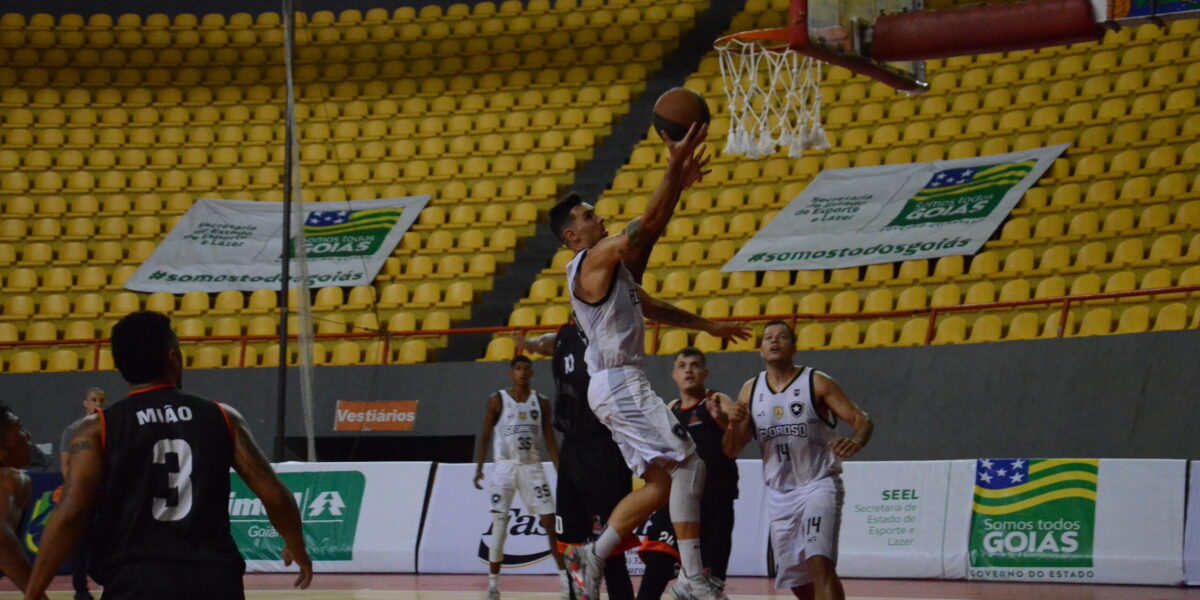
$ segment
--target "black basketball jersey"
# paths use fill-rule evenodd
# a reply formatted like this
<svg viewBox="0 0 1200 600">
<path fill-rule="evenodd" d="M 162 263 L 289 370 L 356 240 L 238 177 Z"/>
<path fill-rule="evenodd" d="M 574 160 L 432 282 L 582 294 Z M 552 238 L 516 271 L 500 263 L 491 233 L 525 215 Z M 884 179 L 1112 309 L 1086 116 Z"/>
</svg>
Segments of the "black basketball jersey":
<svg viewBox="0 0 1200 600">
<path fill-rule="evenodd" d="M 697 453 L 705 463 L 707 474 L 704 494 L 708 495 L 737 498 L 738 473 L 736 461 L 725 455 L 722 442 L 724 431 L 713 419 L 709 412 L 706 404 L 709 400 L 703 400 L 689 409 L 681 408 L 682 404 L 675 402 L 670 409 L 680 423 L 686 427 L 697 448 Z"/>
<path fill-rule="evenodd" d="M 145 559 L 228 564 L 244 569 L 244 564 L 231 535 L 227 506 L 230 494 L 230 471 L 233 460 L 232 426 L 217 403 L 181 392 L 171 385 L 138 390 L 102 412 L 105 474 L 91 537 L 92 574 L 100 581 L 117 566 Z"/>
<path fill-rule="evenodd" d="M 587 346 L 587 340 L 574 321 L 561 326 L 557 333 L 552 364 L 556 390 L 556 397 L 554 413 L 554 426 L 566 436 L 578 439 L 585 439 L 600 435 L 609 436 L 609 431 L 597 420 L 588 403 L 587 394 L 590 379 L 584 357 Z"/>
</svg>

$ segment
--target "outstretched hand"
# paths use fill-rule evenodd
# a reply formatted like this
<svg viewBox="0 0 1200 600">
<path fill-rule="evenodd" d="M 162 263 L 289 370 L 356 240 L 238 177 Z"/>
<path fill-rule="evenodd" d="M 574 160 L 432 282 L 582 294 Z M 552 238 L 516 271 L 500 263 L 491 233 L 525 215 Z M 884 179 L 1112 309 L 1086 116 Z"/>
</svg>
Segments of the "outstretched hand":
<svg viewBox="0 0 1200 600">
<path fill-rule="evenodd" d="M 673 172 L 677 175 L 680 189 L 686 189 L 700 180 L 712 170 L 706 169 L 711 157 L 707 153 L 707 146 L 702 143 L 707 139 L 708 124 L 693 123 L 684 137 L 677 142 L 673 140 L 663 131 L 663 136 L 669 150 L 668 173 Z"/>
<path fill-rule="evenodd" d="M 753 334 L 748 328 L 741 324 L 736 322 L 714 322 L 708 333 L 726 340 L 739 341 L 753 338 Z"/>
</svg>

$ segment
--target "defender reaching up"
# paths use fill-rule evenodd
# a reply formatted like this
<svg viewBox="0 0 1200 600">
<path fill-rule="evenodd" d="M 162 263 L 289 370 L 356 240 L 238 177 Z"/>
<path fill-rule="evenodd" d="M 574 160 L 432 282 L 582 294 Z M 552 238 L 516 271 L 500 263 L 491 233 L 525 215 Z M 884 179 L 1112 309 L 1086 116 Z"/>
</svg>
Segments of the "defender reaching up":
<svg viewBox="0 0 1200 600">
<path fill-rule="evenodd" d="M 604 561 L 623 538 L 661 507 L 669 504 L 676 531 L 683 573 L 671 590 L 679 600 L 724 598 L 724 594 L 703 571 L 699 545 L 700 498 L 704 481 L 704 466 L 686 432 L 650 387 L 644 369 L 644 341 L 646 317 L 668 325 L 699 330 L 727 339 L 744 339 L 751 334 L 739 324 L 714 322 L 676 308 L 645 293 L 623 261 L 637 254 L 664 230 L 682 191 L 703 178 L 708 160 L 704 146 L 707 126 L 693 126 L 679 143 L 668 141 L 669 159 L 664 178 L 649 201 L 644 215 L 632 221 L 622 233 L 609 237 L 602 218 L 578 194 L 569 193 L 550 211 L 551 227 L 560 240 L 577 254 L 566 270 L 575 316 L 589 344 L 585 356 L 591 380 L 588 402 L 599 420 L 611 431 L 629 467 L 646 481 L 646 486 L 628 494 L 614 510 L 600 538 L 582 548 L 568 550 L 571 573 L 580 600 L 596 600 Z"/>
</svg>

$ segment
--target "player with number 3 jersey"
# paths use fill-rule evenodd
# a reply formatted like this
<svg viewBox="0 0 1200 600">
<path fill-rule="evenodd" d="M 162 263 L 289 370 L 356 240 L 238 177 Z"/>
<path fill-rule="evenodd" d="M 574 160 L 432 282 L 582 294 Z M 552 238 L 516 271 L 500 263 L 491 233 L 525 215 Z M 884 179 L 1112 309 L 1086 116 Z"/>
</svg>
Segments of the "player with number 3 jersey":
<svg viewBox="0 0 1200 600">
<path fill-rule="evenodd" d="M 736 457 L 751 439 L 757 439 L 761 451 L 771 540 L 777 567 L 776 588 L 789 589 L 801 600 L 843 600 L 845 595 L 836 573 L 837 541 L 842 505 L 841 460 L 857 453 L 869 440 L 875 427 L 869 416 L 850 401 L 837 383 L 814 368 L 794 365 L 795 339 L 791 326 L 781 321 L 770 321 L 765 327 L 759 351 L 767 369 L 745 383 L 735 404 L 725 404 L 717 417 L 726 428 L 723 443 L 727 457 Z M 839 418 L 854 427 L 853 437 L 839 437 L 835 430 Z"/>
<path fill-rule="evenodd" d="M 113 362 L 131 387 L 125 399 L 84 419 L 74 433 L 69 450 L 72 466 L 43 538 L 26 597 L 38 598 L 70 554 L 82 530 L 94 519 L 91 534 L 91 575 L 104 586 L 103 599 L 242 599 L 244 563 L 230 533 L 228 510 L 231 467 L 260 499 L 272 524 L 284 543 L 284 563 L 298 562 L 301 572 L 295 585 L 306 589 L 313 575 L 302 535 L 300 516 L 293 494 L 280 481 L 254 441 L 242 416 L 229 406 L 182 392 L 182 352 L 166 316 L 149 311 L 129 314 L 114 327 L 112 337 Z"/>
</svg>

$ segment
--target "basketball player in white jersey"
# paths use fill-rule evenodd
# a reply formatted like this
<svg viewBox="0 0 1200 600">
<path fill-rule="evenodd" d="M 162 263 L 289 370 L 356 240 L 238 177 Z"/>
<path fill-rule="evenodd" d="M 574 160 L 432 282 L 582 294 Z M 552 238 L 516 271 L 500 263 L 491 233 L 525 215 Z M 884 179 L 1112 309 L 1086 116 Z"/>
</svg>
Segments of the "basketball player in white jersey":
<svg viewBox="0 0 1200 600">
<path fill-rule="evenodd" d="M 559 570 L 564 599 L 569 597 L 570 586 L 561 556 L 558 552 L 554 521 L 555 509 L 553 496 L 542 464 L 540 451 L 544 446 L 556 468 L 559 463 L 558 445 L 551 425 L 553 416 L 547 398 L 529 388 L 533 372 L 530 358 L 518 355 L 510 363 L 511 388 L 500 390 L 489 398 L 479 447 L 474 484 L 477 489 L 482 489 L 483 463 L 488 446 L 492 446 L 494 465 L 489 492 L 493 523 L 489 559 L 490 567 L 487 600 L 499 600 L 499 575 L 502 564 L 513 496 L 518 492 L 527 511 L 538 515 L 541 526 L 546 532 L 552 554 Z"/>
<path fill-rule="evenodd" d="M 830 377 L 812 368 L 794 365 L 795 339 L 791 326 L 781 321 L 771 321 L 765 327 L 759 351 L 767 369 L 743 385 L 736 403 L 711 412 L 716 419 L 727 421 L 724 442 L 726 456 L 735 457 L 755 437 L 761 450 L 770 526 L 770 538 L 777 567 L 776 588 L 791 589 L 800 600 L 844 600 L 844 591 L 835 570 L 842 501 L 841 460 L 855 455 L 870 439 L 875 426 L 866 413 L 856 406 Z M 835 429 L 838 418 L 853 426 L 854 433 L 850 438 L 838 436 Z"/>
<path fill-rule="evenodd" d="M 551 228 L 561 241 L 577 254 L 567 267 L 567 282 L 576 319 L 589 344 L 585 356 L 591 380 L 587 399 L 597 418 L 609 428 L 629 467 L 647 483 L 625 497 L 611 513 L 607 526 L 596 541 L 566 552 L 578 600 L 596 600 L 604 562 L 624 537 L 660 508 L 669 505 L 680 553 L 682 572 L 671 591 L 680 600 L 724 599 L 724 593 L 703 570 L 699 544 L 700 497 L 704 482 L 704 467 L 689 436 L 651 388 L 644 372 L 644 341 L 646 317 L 671 326 L 700 330 L 725 339 L 744 339 L 750 333 L 738 324 L 714 322 L 679 309 L 645 293 L 623 261 L 638 254 L 664 231 L 682 191 L 701 179 L 708 161 L 703 143 L 708 127 L 694 125 L 679 143 L 668 142 L 669 157 L 666 172 L 642 216 L 633 220 L 620 234 L 609 236 L 602 219 L 577 193 L 568 193 L 550 212 Z"/>
</svg>

